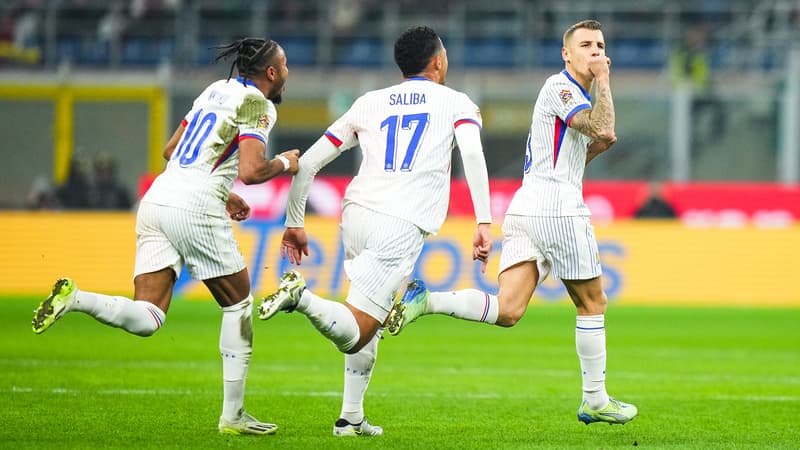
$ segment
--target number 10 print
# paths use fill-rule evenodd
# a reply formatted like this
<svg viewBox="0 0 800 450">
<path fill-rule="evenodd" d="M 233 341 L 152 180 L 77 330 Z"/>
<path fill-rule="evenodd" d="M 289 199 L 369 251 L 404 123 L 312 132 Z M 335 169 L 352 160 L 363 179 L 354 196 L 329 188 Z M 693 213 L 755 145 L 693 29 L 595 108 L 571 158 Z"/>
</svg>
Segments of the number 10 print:
<svg viewBox="0 0 800 450">
<path fill-rule="evenodd" d="M 187 128 L 185 130 L 173 159 L 178 159 L 181 166 L 187 166 L 193 163 L 197 159 L 200 149 L 204 142 L 208 137 L 215 124 L 217 118 L 215 112 L 209 112 L 198 122 L 198 120 L 203 111 L 201 109 L 196 112 Z M 199 135 L 203 132 L 202 136 Z"/>
</svg>

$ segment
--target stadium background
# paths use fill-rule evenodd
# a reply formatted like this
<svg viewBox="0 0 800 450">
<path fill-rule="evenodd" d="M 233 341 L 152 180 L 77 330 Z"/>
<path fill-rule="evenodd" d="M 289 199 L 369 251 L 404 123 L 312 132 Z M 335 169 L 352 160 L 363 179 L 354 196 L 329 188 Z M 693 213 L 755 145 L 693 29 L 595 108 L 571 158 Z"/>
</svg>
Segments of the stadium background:
<svg viewBox="0 0 800 450">
<path fill-rule="evenodd" d="M 109 153 L 119 162 L 121 179 L 131 192 L 141 193 L 163 166 L 160 149 L 197 94 L 209 82 L 227 75 L 228 65 L 210 66 L 214 45 L 246 35 L 269 36 L 285 46 L 291 73 L 269 149 L 307 148 L 360 93 L 400 79 L 390 53 L 395 36 L 409 24 L 430 24 L 444 36 L 450 60 L 449 85 L 468 93 L 482 108 L 484 144 L 492 183 L 494 215 L 498 223 L 520 177 L 524 143 L 533 101 L 545 77 L 561 68 L 560 35 L 567 26 L 585 17 L 602 21 L 611 58 L 619 143 L 587 168 L 586 196 L 594 215 L 611 301 L 636 304 L 800 305 L 800 292 L 779 287 L 793 275 L 793 260 L 800 249 L 800 145 L 800 5 L 790 1 L 671 2 L 614 0 L 599 5 L 583 1 L 400 1 L 388 3 L 367 0 L 239 1 L 173 1 L 11 0 L 0 6 L 0 129 L 4 174 L 0 182 L 0 295 L 37 295 L 60 275 L 73 275 L 85 289 L 130 294 L 134 249 L 133 212 L 25 211 L 25 200 L 37 178 L 56 186 L 67 178 L 71 160 Z M 455 156 L 451 214 L 440 235 L 430 239 L 416 271 L 435 288 L 450 289 L 475 285 L 494 291 L 497 254 L 484 277 L 468 259 L 472 213 L 460 163 Z M 316 217 L 308 222 L 313 252 L 305 271 L 318 293 L 338 296 L 344 292 L 336 215 L 343 186 L 358 166 L 358 151 L 347 152 L 324 170 L 311 198 Z M 276 253 L 288 179 L 280 179 L 257 188 L 236 186 L 256 209 L 256 217 L 236 228 L 259 293 L 271 290 L 283 266 Z M 674 66 L 676 51 L 688 37 L 702 35 L 710 83 L 697 87 Z M 631 219 L 652 181 L 663 182 L 664 195 L 678 211 L 678 220 L 644 221 Z M 564 291 L 553 281 L 536 294 L 540 301 L 562 301 Z M 203 287 L 181 277 L 178 294 L 206 299 Z"/>
</svg>

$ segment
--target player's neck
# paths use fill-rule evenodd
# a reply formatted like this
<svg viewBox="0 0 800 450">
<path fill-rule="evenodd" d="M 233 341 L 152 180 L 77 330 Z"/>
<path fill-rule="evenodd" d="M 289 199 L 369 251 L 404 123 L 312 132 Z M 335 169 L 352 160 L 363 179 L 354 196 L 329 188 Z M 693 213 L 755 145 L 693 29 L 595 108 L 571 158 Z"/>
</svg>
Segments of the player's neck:
<svg viewBox="0 0 800 450">
<path fill-rule="evenodd" d="M 414 78 L 416 79 L 423 78 L 436 83 L 440 84 L 440 78 L 438 72 L 434 71 L 427 70 L 412 76 L 406 78 L 406 80 Z"/>
<path fill-rule="evenodd" d="M 272 83 L 268 80 L 264 78 L 257 78 L 255 79 L 248 79 L 248 81 L 252 83 L 258 89 L 263 93 L 265 97 L 268 97 L 271 89 L 272 89 Z"/>
<path fill-rule="evenodd" d="M 572 68 L 568 66 L 564 68 L 569 74 L 586 92 L 590 92 L 592 87 L 593 81 L 593 77 L 589 76 L 586 77 L 582 76 L 572 69 Z"/>
</svg>

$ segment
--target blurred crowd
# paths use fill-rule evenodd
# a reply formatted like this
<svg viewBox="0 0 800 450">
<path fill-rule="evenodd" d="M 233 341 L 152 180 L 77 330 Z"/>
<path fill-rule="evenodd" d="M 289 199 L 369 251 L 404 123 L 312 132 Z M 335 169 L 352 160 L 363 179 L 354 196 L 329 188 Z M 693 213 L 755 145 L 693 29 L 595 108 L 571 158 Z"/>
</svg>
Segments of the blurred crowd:
<svg viewBox="0 0 800 450">
<path fill-rule="evenodd" d="M 648 186 L 648 191 L 643 201 L 634 213 L 634 217 L 638 219 L 669 219 L 676 218 L 677 214 L 674 208 L 664 196 L 662 183 L 656 182 L 651 182 Z"/>
<path fill-rule="evenodd" d="M 490 60 L 487 65 L 559 65 L 561 60 L 537 59 L 535 54 L 543 50 L 536 46 L 551 45 L 553 32 L 574 21 L 577 10 L 583 15 L 600 17 L 622 51 L 615 53 L 617 67 L 662 68 L 667 52 L 684 44 L 681 36 L 692 23 L 703 23 L 709 32 L 703 38 L 714 57 L 707 61 L 714 65 L 743 64 L 751 59 L 748 48 L 765 58 L 791 40 L 800 40 L 800 2 L 792 0 L 767 0 L 756 5 L 746 0 L 695 2 L 684 0 L 670 3 L 670 8 L 643 8 L 634 0 L 619 0 L 595 4 L 579 0 L 528 0 L 503 2 L 399 0 L 388 2 L 376 0 L 295 0 L 283 2 L 248 0 L 6 0 L 0 3 L 0 60 L 49 65 L 65 61 L 88 65 L 153 65 L 169 59 L 188 65 L 201 65 L 207 62 L 203 52 L 210 42 L 225 41 L 247 33 L 264 34 L 285 39 L 296 39 L 294 53 L 310 45 L 308 65 L 330 63 L 326 52 L 337 53 L 336 46 L 349 39 L 357 39 L 363 46 L 382 39 L 387 29 L 410 23 L 423 22 L 442 29 L 449 38 L 499 46 L 515 57 Z M 781 61 L 749 61 L 753 64 L 778 65 Z M 156 52 L 158 57 L 142 55 Z"/>
<path fill-rule="evenodd" d="M 30 209 L 60 209 L 83 210 L 130 210 L 134 204 L 133 198 L 128 190 L 120 181 L 117 176 L 117 162 L 107 154 L 100 153 L 91 162 L 84 159 L 76 158 L 71 161 L 69 172 L 65 181 L 59 185 L 52 186 L 47 178 L 39 177 L 35 179 L 26 200 L 26 206 Z"/>
</svg>

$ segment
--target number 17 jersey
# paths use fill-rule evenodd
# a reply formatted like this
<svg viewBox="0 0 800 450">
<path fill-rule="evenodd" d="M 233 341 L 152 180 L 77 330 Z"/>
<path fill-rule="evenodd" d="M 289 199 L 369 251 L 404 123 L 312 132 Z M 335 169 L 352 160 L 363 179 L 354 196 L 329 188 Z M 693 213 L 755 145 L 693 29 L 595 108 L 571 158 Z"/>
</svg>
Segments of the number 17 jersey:
<svg viewBox="0 0 800 450">
<path fill-rule="evenodd" d="M 460 125 L 481 127 L 480 109 L 465 94 L 426 79 L 414 77 L 387 88 L 368 92 L 357 99 L 349 110 L 328 128 L 325 135 L 341 152 L 360 144 L 362 155 L 362 161 L 358 172 L 349 185 L 344 195 L 344 205 L 355 203 L 372 210 L 411 222 L 428 233 L 437 233 L 446 216 L 449 202 L 451 159 L 455 143 L 455 129 Z"/>
</svg>

